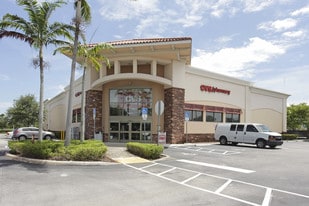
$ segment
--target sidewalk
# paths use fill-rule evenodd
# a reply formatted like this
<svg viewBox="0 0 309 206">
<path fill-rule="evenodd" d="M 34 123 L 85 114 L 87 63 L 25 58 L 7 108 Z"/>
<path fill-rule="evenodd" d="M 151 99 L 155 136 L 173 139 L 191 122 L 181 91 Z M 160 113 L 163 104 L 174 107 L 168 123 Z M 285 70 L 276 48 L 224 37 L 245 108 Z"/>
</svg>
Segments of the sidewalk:
<svg viewBox="0 0 309 206">
<path fill-rule="evenodd" d="M 127 151 L 126 146 L 125 144 L 119 143 L 105 143 L 108 148 L 106 154 L 107 157 L 112 160 L 119 163 L 127 164 L 136 163 L 140 163 L 149 162 L 149 160 L 144 159 L 134 155 Z"/>
</svg>

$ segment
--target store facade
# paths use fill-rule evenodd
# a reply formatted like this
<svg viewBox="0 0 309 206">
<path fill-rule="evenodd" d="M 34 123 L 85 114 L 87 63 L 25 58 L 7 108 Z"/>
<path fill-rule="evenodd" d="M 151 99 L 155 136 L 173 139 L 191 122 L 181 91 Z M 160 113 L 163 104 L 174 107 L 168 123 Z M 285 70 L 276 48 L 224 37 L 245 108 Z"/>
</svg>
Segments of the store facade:
<svg viewBox="0 0 309 206">
<path fill-rule="evenodd" d="M 114 49 L 101 52 L 112 62 L 109 69 L 104 63 L 101 70 L 87 69 L 85 85 L 86 96 L 85 105 L 85 138 L 93 138 L 98 134 L 102 134 L 104 141 L 117 142 L 139 141 L 144 142 L 157 142 L 158 132 L 166 132 L 166 143 L 198 142 L 212 141 L 215 125 L 219 122 L 258 122 L 266 124 L 276 131 L 281 132 L 286 131 L 286 101 L 289 95 L 254 87 L 252 83 L 190 66 L 192 39 L 188 37 L 172 38 L 136 39 L 131 40 L 110 42 Z M 68 86 L 63 93 L 45 102 L 47 114 L 46 129 L 54 131 L 63 131 L 65 127 L 65 122 L 68 94 Z M 72 126 L 73 137 L 78 138 L 80 129 L 81 109 L 81 78 L 75 81 L 72 117 L 73 116 Z M 155 110 L 155 104 L 160 101 L 164 102 L 164 111 L 160 116 Z"/>
</svg>

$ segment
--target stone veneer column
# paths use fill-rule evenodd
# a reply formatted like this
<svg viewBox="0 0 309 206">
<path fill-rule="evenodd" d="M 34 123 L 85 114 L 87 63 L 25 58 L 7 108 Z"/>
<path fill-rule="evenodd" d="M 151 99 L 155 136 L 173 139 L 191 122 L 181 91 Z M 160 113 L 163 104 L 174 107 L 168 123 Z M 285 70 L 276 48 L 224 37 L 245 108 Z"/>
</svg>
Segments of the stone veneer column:
<svg viewBox="0 0 309 206">
<path fill-rule="evenodd" d="M 180 88 L 170 88 L 165 90 L 164 95 L 165 104 L 164 115 L 164 130 L 166 131 L 167 139 L 167 143 L 173 143 L 171 144 L 180 143 L 184 143 L 184 94 L 185 90 Z"/>
<path fill-rule="evenodd" d="M 95 128 L 96 132 L 101 131 L 102 133 L 102 91 L 92 90 L 90 90 L 86 92 L 85 114 L 85 139 L 95 138 L 94 137 L 94 130 L 93 132 L 94 127 L 93 112 L 93 108 L 96 108 L 96 115 Z"/>
</svg>

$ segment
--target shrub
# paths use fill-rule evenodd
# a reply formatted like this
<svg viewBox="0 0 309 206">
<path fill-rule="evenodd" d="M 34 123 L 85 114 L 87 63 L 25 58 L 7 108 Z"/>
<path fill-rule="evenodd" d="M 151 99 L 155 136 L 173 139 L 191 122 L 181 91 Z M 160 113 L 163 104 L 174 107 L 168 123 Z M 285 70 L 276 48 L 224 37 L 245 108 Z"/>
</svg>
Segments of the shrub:
<svg viewBox="0 0 309 206">
<path fill-rule="evenodd" d="M 96 141 L 90 140 L 82 143 L 79 141 L 72 141 L 69 147 L 64 147 L 64 141 L 41 141 L 43 142 L 35 141 L 34 143 L 30 141 L 9 141 L 8 145 L 10 149 L 10 153 L 19 154 L 24 157 L 34 158 L 39 159 L 46 159 L 65 160 L 88 161 L 97 161 L 102 159 L 104 155 L 108 148 L 100 141 Z"/>
<path fill-rule="evenodd" d="M 296 134 L 282 134 L 282 139 L 285 140 L 293 140 L 297 139 L 298 135 Z"/>
<path fill-rule="evenodd" d="M 23 142 L 15 141 L 8 141 L 8 146 L 10 149 L 10 153 L 15 154 L 21 154 L 22 147 L 24 143 Z"/>
<path fill-rule="evenodd" d="M 104 155 L 107 150 L 107 148 L 103 143 L 103 142 L 95 140 L 91 140 L 83 142 L 77 141 L 72 141 L 71 145 L 68 147 L 66 151 L 71 160 L 80 161 L 97 161 L 102 160 L 102 159 Z"/>
<path fill-rule="evenodd" d="M 160 156 L 163 152 L 163 146 L 161 145 L 151 144 L 147 144 L 134 142 L 130 142 L 125 146 L 127 146 L 127 150 L 133 154 L 148 159 L 156 159 L 160 157 Z"/>
</svg>

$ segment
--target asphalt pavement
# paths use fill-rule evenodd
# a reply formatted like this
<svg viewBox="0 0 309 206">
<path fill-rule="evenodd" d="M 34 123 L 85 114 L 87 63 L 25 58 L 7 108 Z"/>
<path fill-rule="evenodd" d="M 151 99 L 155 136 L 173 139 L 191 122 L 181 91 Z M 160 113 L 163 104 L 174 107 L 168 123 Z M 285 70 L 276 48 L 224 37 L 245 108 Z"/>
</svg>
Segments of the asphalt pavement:
<svg viewBox="0 0 309 206">
<path fill-rule="evenodd" d="M 6 140 L 0 138 L 0 179 L 0 206 L 23 205 L 37 206 L 42 205 L 75 205 L 79 206 L 88 205 L 141 205 L 149 206 L 158 205 L 196 206 L 200 205 L 231 206 L 247 205 L 260 206 L 275 206 L 290 205 L 305 206 L 309 205 L 309 185 L 308 170 L 309 142 L 295 141 L 284 142 L 283 146 L 275 149 L 259 149 L 254 146 L 247 145 L 231 146 L 224 146 L 217 144 L 194 144 L 172 145 L 165 149 L 164 153 L 167 157 L 155 161 L 135 162 L 120 162 L 116 163 L 76 165 L 72 164 L 38 164 L 16 161 L 9 157 L 3 155 L 6 150 Z M 126 151 L 124 145 L 116 144 L 110 144 L 108 154 L 111 158 L 125 160 L 137 158 Z"/>
</svg>

